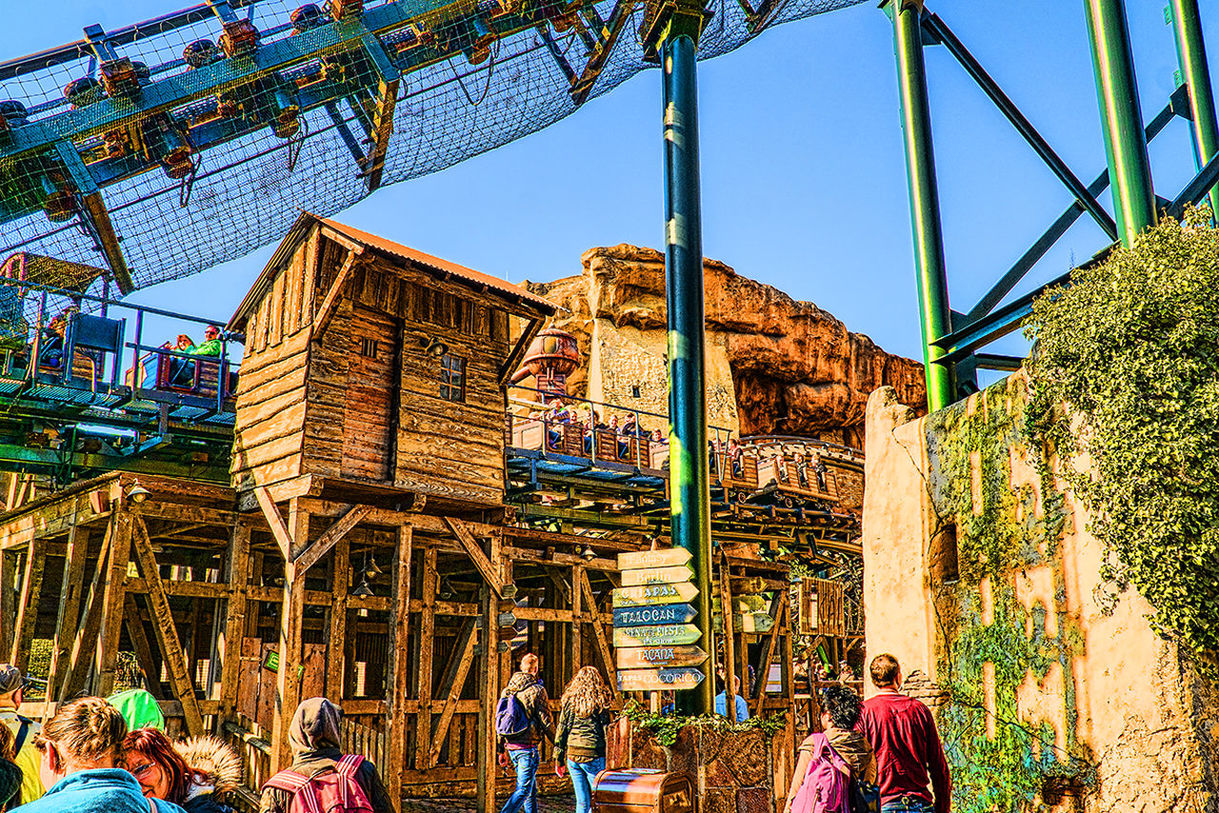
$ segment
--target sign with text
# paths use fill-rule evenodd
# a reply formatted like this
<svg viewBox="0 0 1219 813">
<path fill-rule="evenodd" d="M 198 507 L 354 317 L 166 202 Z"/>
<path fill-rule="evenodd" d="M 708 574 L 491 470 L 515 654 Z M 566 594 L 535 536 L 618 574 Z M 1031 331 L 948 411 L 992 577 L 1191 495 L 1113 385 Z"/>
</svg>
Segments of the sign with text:
<svg viewBox="0 0 1219 813">
<path fill-rule="evenodd" d="M 700 641 L 701 633 L 692 623 L 653 626 L 619 627 L 614 629 L 614 647 L 643 647 L 692 644 Z"/>
<path fill-rule="evenodd" d="M 655 583 L 614 589 L 612 595 L 614 608 L 692 602 L 699 594 L 697 587 L 690 582 L 680 582 L 675 584 Z"/>
<path fill-rule="evenodd" d="M 673 668 L 671 669 L 635 669 L 618 671 L 618 686 L 621 691 L 658 691 L 678 689 L 691 689 L 696 687 L 702 682 L 704 675 L 700 670 L 692 668 Z"/>
<path fill-rule="evenodd" d="M 632 570 L 676 566 L 690 564 L 692 557 L 690 551 L 684 548 L 672 548 L 633 552 L 620 553 L 617 558 L 619 570 Z"/>
<path fill-rule="evenodd" d="M 615 652 L 617 669 L 661 668 L 666 667 L 696 667 L 705 662 L 709 655 L 698 645 L 617 648 Z"/>
<path fill-rule="evenodd" d="M 669 604 L 666 605 L 618 608 L 613 609 L 613 626 L 618 627 L 669 624 L 678 624 L 693 621 L 696 616 L 696 612 L 690 604 Z"/>
<path fill-rule="evenodd" d="M 659 583 L 673 583 L 690 582 L 695 575 L 689 564 L 684 565 L 636 570 L 622 570 L 622 586 L 626 587 Z"/>
</svg>

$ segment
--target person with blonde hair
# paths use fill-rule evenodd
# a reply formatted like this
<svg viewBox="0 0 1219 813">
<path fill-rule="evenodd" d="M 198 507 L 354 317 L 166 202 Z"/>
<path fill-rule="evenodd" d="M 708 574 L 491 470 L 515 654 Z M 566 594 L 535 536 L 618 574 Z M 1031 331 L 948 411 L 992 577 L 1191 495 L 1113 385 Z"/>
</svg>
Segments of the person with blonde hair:
<svg viewBox="0 0 1219 813">
<path fill-rule="evenodd" d="M 180 806 L 157 799 L 146 799 L 137 780 L 125 770 L 116 767 L 127 726 L 120 712 L 100 697 L 86 697 L 61 706 L 36 737 L 35 746 L 41 754 L 39 770 L 43 783 L 48 789 L 41 798 L 21 808 L 22 813 L 185 813 Z"/>
<path fill-rule="evenodd" d="M 555 738 L 554 755 L 557 773 L 563 775 L 565 759 L 566 770 L 570 772 L 576 799 L 576 813 L 588 813 L 591 807 L 592 783 L 597 774 L 606 767 L 606 728 L 610 725 L 611 715 L 608 706 L 614 696 L 599 672 L 594 666 L 585 666 L 579 670 L 566 688 L 561 698 L 559 718 Z"/>
<path fill-rule="evenodd" d="M 12 808 L 21 803 L 19 795 L 22 779 L 22 770 L 13 762 L 14 756 L 14 736 L 7 726 L 0 725 L 0 813 Z"/>
</svg>

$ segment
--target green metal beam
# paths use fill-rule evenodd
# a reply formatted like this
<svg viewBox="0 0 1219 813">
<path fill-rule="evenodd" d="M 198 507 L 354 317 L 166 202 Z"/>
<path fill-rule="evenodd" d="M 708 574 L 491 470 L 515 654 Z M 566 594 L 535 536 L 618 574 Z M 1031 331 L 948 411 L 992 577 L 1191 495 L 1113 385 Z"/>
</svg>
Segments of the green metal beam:
<svg viewBox="0 0 1219 813">
<path fill-rule="evenodd" d="M 935 363 L 944 353 L 935 343 L 951 332 L 951 316 L 948 298 L 945 261 L 923 50 L 921 20 L 922 0 L 887 0 L 882 7 L 892 19 L 907 168 L 922 337 L 924 346 L 924 366 L 929 410 L 936 411 L 954 402 L 953 371 L 948 365 Z"/>
<path fill-rule="evenodd" d="M 1188 89 L 1195 144 L 1199 167 L 1205 167 L 1219 152 L 1219 125 L 1217 125 L 1214 99 L 1197 0 L 1172 0 L 1166 13 L 1171 16 L 1181 74 Z M 1211 188 L 1210 195 L 1212 212 L 1219 216 L 1219 188 Z"/>
<path fill-rule="evenodd" d="M 703 644 L 712 652 L 710 496 L 705 393 L 705 319 L 697 106 L 696 53 L 703 20 L 702 8 L 684 6 L 667 9 L 668 17 L 658 21 L 657 53 L 660 57 L 663 89 L 663 118 L 666 274 L 668 336 L 670 433 L 670 515 L 672 544 L 689 550 L 699 594 L 695 602 Z M 679 704 L 686 713 L 711 714 L 714 710 L 713 665 L 703 665 L 705 678 L 697 689 L 679 693 Z"/>
<path fill-rule="evenodd" d="M 1120 238 L 1124 245 L 1130 245 L 1136 236 L 1155 221 L 1155 200 L 1134 70 L 1124 0 L 1084 0 L 1106 150 L 1112 183 L 1112 191 Z"/>
</svg>

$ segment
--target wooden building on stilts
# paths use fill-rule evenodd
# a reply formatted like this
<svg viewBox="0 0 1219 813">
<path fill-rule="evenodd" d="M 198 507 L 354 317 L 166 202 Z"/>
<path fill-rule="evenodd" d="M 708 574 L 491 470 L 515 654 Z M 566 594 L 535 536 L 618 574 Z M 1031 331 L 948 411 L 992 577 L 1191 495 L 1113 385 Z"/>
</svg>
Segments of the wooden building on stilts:
<svg viewBox="0 0 1219 813">
<path fill-rule="evenodd" d="M 582 665 L 594 664 L 615 683 L 610 590 L 619 583 L 615 554 L 645 548 L 663 534 L 662 518 L 638 497 L 646 487 L 637 467 L 605 481 L 577 471 L 562 498 L 545 501 L 568 519 L 523 522 L 511 485 L 512 431 L 506 385 L 553 305 L 519 287 L 311 214 L 302 213 L 227 326 L 246 343 L 237 387 L 230 483 L 117 471 L 9 504 L 0 521 L 0 619 L 0 657 L 27 666 L 34 641 L 48 641 L 50 656 L 46 709 L 82 693 L 107 694 L 133 669 L 161 702 L 173 733 L 218 732 L 241 752 L 250 791 L 289 762 L 288 723 L 300 699 L 324 694 L 344 708 L 343 744 L 374 759 L 394 799 L 473 798 L 480 811 L 496 811 L 496 781 L 511 783 L 495 766 L 493 704 L 524 650 L 541 655 L 544 682 L 555 696 Z M 787 564 L 745 553 L 752 526 L 739 512 L 730 516 L 732 541 L 716 554 L 717 591 L 731 635 L 721 646 L 729 672 L 759 674 L 748 699 L 753 713 L 795 709 Z M 734 625 L 736 596 L 765 593 L 769 625 Z M 584 524 L 573 509 L 581 483 L 595 491 L 605 525 Z M 775 746 L 780 794 L 794 753 L 795 729 L 791 724 Z M 615 487 L 639 513 L 619 518 L 604 492 Z"/>
</svg>

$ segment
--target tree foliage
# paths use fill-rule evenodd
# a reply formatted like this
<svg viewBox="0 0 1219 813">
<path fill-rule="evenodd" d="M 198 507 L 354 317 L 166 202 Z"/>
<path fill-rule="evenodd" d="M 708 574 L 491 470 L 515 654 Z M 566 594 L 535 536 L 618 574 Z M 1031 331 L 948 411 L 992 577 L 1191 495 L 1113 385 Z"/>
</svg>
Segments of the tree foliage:
<svg viewBox="0 0 1219 813">
<path fill-rule="evenodd" d="M 1131 583 L 1156 608 L 1152 622 L 1161 634 L 1184 645 L 1213 675 L 1219 646 L 1219 232 L 1209 226 L 1210 211 L 1193 210 L 1181 222 L 1168 218 L 1095 266 L 1074 271 L 1071 285 L 1050 291 L 1037 301 L 1026 333 L 1035 343 L 1027 368 L 1034 392 L 1028 411 L 1029 429 L 1056 449 L 1060 456 L 1085 455 L 1062 472 L 1092 514 L 1091 528 L 1107 549 L 1106 574 L 1122 589 Z"/>
</svg>

